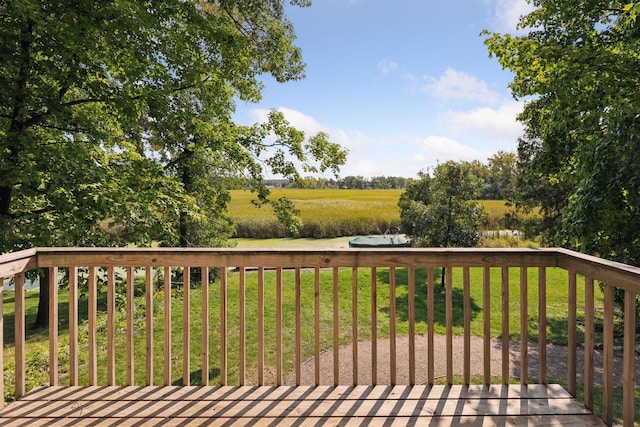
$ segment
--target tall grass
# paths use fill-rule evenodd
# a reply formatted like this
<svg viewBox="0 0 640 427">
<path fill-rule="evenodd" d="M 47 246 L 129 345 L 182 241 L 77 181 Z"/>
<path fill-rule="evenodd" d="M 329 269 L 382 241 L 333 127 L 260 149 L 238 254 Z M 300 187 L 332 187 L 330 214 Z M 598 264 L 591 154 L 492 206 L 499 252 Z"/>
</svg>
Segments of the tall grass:
<svg viewBox="0 0 640 427">
<path fill-rule="evenodd" d="M 328 238 L 357 235 L 380 234 L 390 227 L 400 225 L 400 214 L 398 203 L 400 196 L 404 190 L 300 189 L 272 189 L 273 199 L 285 196 L 291 199 L 301 212 L 302 226 L 297 237 Z M 236 237 L 253 238 L 267 238 L 290 237 L 291 233 L 277 221 L 270 207 L 257 207 L 250 202 L 254 196 L 249 191 L 235 190 L 231 192 L 232 198 L 229 207 L 229 213 L 236 223 Z M 480 202 L 485 208 L 487 219 L 486 228 L 491 229 L 511 228 L 513 221 L 511 210 L 504 201 L 494 200 L 484 200 Z"/>
</svg>

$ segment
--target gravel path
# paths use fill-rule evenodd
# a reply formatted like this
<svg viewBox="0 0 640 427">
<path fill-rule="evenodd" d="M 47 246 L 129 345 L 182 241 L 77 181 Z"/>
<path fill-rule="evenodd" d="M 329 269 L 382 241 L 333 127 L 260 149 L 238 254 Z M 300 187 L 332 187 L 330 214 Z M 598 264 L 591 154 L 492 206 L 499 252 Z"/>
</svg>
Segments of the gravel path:
<svg viewBox="0 0 640 427">
<path fill-rule="evenodd" d="M 547 344 L 547 379 L 551 383 L 567 380 L 567 347 L 562 345 Z M 397 361 L 396 380 L 399 384 L 408 384 L 409 376 L 409 340 L 407 336 L 397 337 L 396 344 Z M 358 358 L 359 384 L 367 384 L 371 382 L 371 341 L 361 341 L 358 346 Z M 416 338 L 416 383 L 427 383 L 427 337 L 419 334 Z M 389 339 L 378 339 L 378 384 L 390 384 L 389 352 L 390 344 Z M 349 385 L 353 384 L 352 371 L 352 344 L 340 346 L 339 355 L 340 367 L 339 384 Z M 437 334 L 434 338 L 434 357 L 435 378 L 446 376 L 446 337 Z M 483 374 L 484 365 L 483 354 L 483 339 L 479 337 L 471 337 L 471 374 Z M 333 384 L 333 349 L 320 354 L 320 383 L 327 385 Z M 453 336 L 453 367 L 454 375 L 461 375 L 463 371 L 463 336 Z M 501 341 L 495 338 L 491 343 L 491 371 L 493 375 L 501 376 Z M 510 342 L 510 376 L 520 378 L 520 342 Z M 538 344 L 530 343 L 528 349 L 529 378 L 538 378 Z M 301 385 L 314 385 L 315 362 L 313 357 L 303 362 L 301 377 Z M 616 384 L 622 384 L 622 352 L 616 352 L 614 356 L 614 375 Z M 596 368 L 594 378 L 595 384 L 601 384 L 602 350 L 594 350 L 594 364 Z M 582 362 L 584 353 L 582 348 L 577 348 L 577 361 L 578 383 L 582 380 L 583 367 Z M 295 384 L 295 373 L 291 373 L 285 380 L 285 384 Z M 636 354 L 636 378 L 640 378 L 640 365 Z"/>
</svg>

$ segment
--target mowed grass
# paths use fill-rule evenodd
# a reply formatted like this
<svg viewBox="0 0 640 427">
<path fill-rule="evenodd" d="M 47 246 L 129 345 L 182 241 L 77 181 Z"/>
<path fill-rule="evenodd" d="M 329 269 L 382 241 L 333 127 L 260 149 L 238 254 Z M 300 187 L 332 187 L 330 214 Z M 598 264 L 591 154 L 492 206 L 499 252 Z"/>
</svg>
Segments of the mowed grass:
<svg viewBox="0 0 640 427">
<path fill-rule="evenodd" d="M 400 189 L 393 190 L 311 189 L 272 189 L 272 198 L 286 197 L 292 200 L 297 208 L 301 211 L 302 227 L 297 237 L 326 238 L 383 233 L 388 227 L 400 225 L 399 199 L 404 190 Z M 291 237 L 290 233 L 277 221 L 271 208 L 267 206 L 258 208 L 251 202 L 256 196 L 250 192 L 241 190 L 233 190 L 231 194 L 231 201 L 229 205 L 229 213 L 237 225 L 236 237 L 259 238 Z M 485 200 L 481 201 L 488 216 L 488 223 L 491 228 L 501 228 L 502 219 L 511 209 L 502 200 Z"/>
<path fill-rule="evenodd" d="M 551 267 L 547 272 L 547 337 L 549 341 L 567 342 L 568 275 L 565 271 Z M 239 372 L 240 324 L 240 282 L 238 272 L 230 271 L 228 277 L 227 320 L 228 380 L 237 384 Z M 258 274 L 247 271 L 244 295 L 247 377 L 250 384 L 257 378 L 258 306 Z M 300 272 L 300 294 L 302 358 L 306 359 L 314 353 L 315 271 L 305 269 Z M 283 362 L 285 372 L 290 372 L 295 366 L 295 271 L 284 271 L 283 276 Z M 190 291 L 190 383 L 201 384 L 202 324 L 202 291 L 199 285 Z M 47 383 L 48 355 L 47 331 L 29 331 L 27 358 L 29 387 Z M 276 274 L 267 270 L 264 277 L 265 313 L 265 363 L 272 373 L 275 365 L 276 309 Z M 183 383 L 183 324 L 184 292 L 175 288 L 172 292 L 172 383 Z M 209 285 L 210 382 L 220 382 L 220 285 L 217 281 Z M 353 341 L 351 307 L 353 296 L 352 269 L 340 269 L 338 277 L 338 308 L 339 342 L 345 344 Z M 323 351 L 333 346 L 333 270 L 320 270 L 320 346 Z M 370 339 L 371 319 L 372 270 L 360 267 L 357 271 L 356 298 L 358 302 L 357 340 Z M 145 384 L 145 317 L 142 278 L 138 278 L 135 309 L 135 360 L 136 384 Z M 164 364 L 163 358 L 164 328 L 163 289 L 155 289 L 154 294 L 154 384 L 162 383 Z M 380 268 L 376 270 L 377 296 L 378 337 L 388 337 L 390 329 L 389 269 Z M 5 291 L 5 369 L 6 397 L 10 398 L 13 391 L 13 293 Z M 398 335 L 407 334 L 409 329 L 408 273 L 406 269 L 396 269 L 396 327 Z M 483 335 L 483 269 L 473 268 L 471 272 L 471 334 L 479 336 Z M 509 334 L 512 339 L 519 339 L 521 314 L 520 305 L 519 269 L 509 269 Z M 68 381 L 68 362 L 69 348 L 67 292 L 60 291 L 60 315 L 59 350 L 62 384 Z M 414 314 L 417 334 L 427 333 L 427 269 L 416 269 L 416 310 Z M 491 337 L 500 337 L 502 324 L 502 298 L 501 269 L 491 269 Z M 537 269 L 528 269 L 528 302 L 527 319 L 530 340 L 537 340 L 538 312 Z M 87 300 L 82 296 L 80 306 L 80 385 L 88 384 Z M 463 334 L 463 308 L 462 269 L 453 269 L 453 334 Z M 117 314 L 116 352 L 118 384 L 124 384 L 126 361 L 126 326 L 124 311 Z M 106 315 L 104 311 L 105 296 L 101 295 L 97 306 L 101 312 L 98 319 L 99 381 L 106 383 Z M 437 334 L 446 333 L 445 291 L 439 284 L 440 269 L 435 269 L 434 326 Z M 27 325 L 32 323 L 37 310 L 38 291 L 29 291 L 27 295 Z M 583 281 L 579 281 L 577 294 L 579 319 L 583 319 L 584 295 Z M 598 288 L 596 292 L 597 307 L 602 307 L 602 295 Z M 585 331 L 579 330 L 579 341 Z"/>
</svg>

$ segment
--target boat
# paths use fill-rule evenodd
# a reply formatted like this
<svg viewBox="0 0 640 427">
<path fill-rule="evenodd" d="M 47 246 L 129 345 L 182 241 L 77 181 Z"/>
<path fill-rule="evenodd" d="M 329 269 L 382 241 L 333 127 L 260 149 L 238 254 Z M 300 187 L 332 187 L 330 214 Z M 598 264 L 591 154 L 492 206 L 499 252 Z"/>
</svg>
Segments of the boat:
<svg viewBox="0 0 640 427">
<path fill-rule="evenodd" d="M 384 234 L 380 235 L 375 235 L 359 236 L 349 240 L 349 247 L 354 248 L 386 248 L 409 247 L 411 246 L 411 240 L 405 235 L 400 233 L 400 228 L 395 226 L 386 230 Z"/>
</svg>

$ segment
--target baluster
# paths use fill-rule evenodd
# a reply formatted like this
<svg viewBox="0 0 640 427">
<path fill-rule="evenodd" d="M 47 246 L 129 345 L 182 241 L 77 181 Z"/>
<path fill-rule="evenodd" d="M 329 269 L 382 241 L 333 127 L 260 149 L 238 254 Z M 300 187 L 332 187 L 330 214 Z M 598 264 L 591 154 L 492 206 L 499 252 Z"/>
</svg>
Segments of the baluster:
<svg viewBox="0 0 640 427">
<path fill-rule="evenodd" d="M 14 310 L 15 316 L 15 328 L 14 332 L 15 352 L 15 396 L 17 400 L 25 394 L 25 335 L 25 306 L 24 283 L 25 278 L 24 273 L 20 272 L 15 274 L 14 278 L 15 286 L 15 306 Z"/>
<path fill-rule="evenodd" d="M 614 324 L 614 287 L 606 284 L 604 286 L 604 313 L 603 336 L 603 403 L 603 414 L 602 418 L 606 425 L 612 425 L 613 421 L 613 374 L 614 372 L 613 365 Z"/>
<path fill-rule="evenodd" d="M 115 275 L 114 268 L 111 266 L 107 268 L 107 385 L 111 386 L 116 385 L 116 373 L 115 350 L 115 313 L 116 309 L 115 304 Z"/>
<path fill-rule="evenodd" d="M 416 384 L 415 341 L 415 267 L 408 267 L 408 293 L 409 325 L 409 384 L 414 385 Z"/>
<path fill-rule="evenodd" d="M 521 267 L 520 270 L 520 382 L 523 386 L 528 384 L 528 271 L 527 267 Z"/>
<path fill-rule="evenodd" d="M 377 315 L 377 271 L 376 267 L 372 267 L 371 270 L 371 371 L 371 376 L 372 380 L 371 384 L 375 386 L 377 383 Z"/>
<path fill-rule="evenodd" d="M 296 384 L 298 387 L 301 383 L 301 365 L 302 361 L 301 354 L 302 350 L 301 339 L 301 283 L 300 268 L 296 266 L 295 271 L 295 366 Z"/>
<path fill-rule="evenodd" d="M 258 385 L 264 385 L 264 267 L 259 267 L 258 272 L 258 299 L 257 303 L 258 307 L 258 320 L 257 318 L 258 326 Z"/>
<path fill-rule="evenodd" d="M 547 285 L 546 280 L 546 267 L 539 267 L 538 272 L 539 275 L 538 280 L 539 318 L 538 336 L 539 356 L 539 382 L 542 384 L 547 384 L 547 355 L 546 340 L 547 318 L 546 311 L 547 307 L 546 298 L 546 289 Z"/>
<path fill-rule="evenodd" d="M 584 349 L 584 404 L 587 409 L 593 410 L 593 396 L 594 374 L 594 363 L 593 359 L 594 343 L 594 282 L 593 278 L 585 278 L 585 326 Z"/>
<path fill-rule="evenodd" d="M 334 267 L 333 270 L 333 356 L 334 384 L 335 386 L 339 385 L 339 309 L 339 274 L 338 267 Z"/>
<path fill-rule="evenodd" d="M 483 351 L 484 357 L 483 362 L 484 384 L 488 386 L 491 382 L 491 319 L 490 315 L 491 309 L 490 289 L 491 285 L 490 280 L 490 266 L 484 266 L 483 277 Z"/>
<path fill-rule="evenodd" d="M 227 385 L 227 266 L 221 268 L 220 277 L 220 385 Z M 281 376 L 281 370 L 279 370 L 278 377 L 279 379 Z M 280 368 L 280 364 L 278 362 L 278 368 Z"/>
<path fill-rule="evenodd" d="M 623 376 L 623 420 L 625 426 L 634 426 L 634 404 L 635 382 L 635 347 L 636 325 L 636 294 L 631 291 L 625 290 L 624 317 Z"/>
<path fill-rule="evenodd" d="M 201 382 L 203 386 L 209 385 L 210 350 L 209 349 L 210 345 L 209 332 L 210 327 L 209 316 L 209 267 L 201 267 L 201 274 L 202 314 L 202 367 Z"/>
<path fill-rule="evenodd" d="M 183 385 L 187 386 L 191 385 L 191 363 L 190 359 L 191 353 L 191 348 L 190 344 L 191 332 L 190 328 L 191 324 L 190 301 L 190 285 L 191 281 L 190 274 L 190 267 L 183 267 Z"/>
<path fill-rule="evenodd" d="M 357 273 L 357 269 L 355 266 L 352 270 L 352 345 L 352 376 L 353 380 L 352 382 L 354 386 L 358 384 L 358 298 Z"/>
<path fill-rule="evenodd" d="M 576 312 L 577 308 L 576 275 L 575 271 L 570 271 L 569 274 L 568 299 L 568 380 L 568 391 L 572 396 L 576 396 L 577 386 L 577 330 L 576 326 L 577 318 Z"/>
<path fill-rule="evenodd" d="M 471 307 L 470 284 L 470 272 L 469 267 L 463 267 L 463 298 L 464 320 L 464 334 L 463 341 L 464 339 L 463 359 L 464 365 L 463 372 L 464 384 L 469 386 L 471 371 L 471 353 L 470 349 L 471 345 Z"/>
<path fill-rule="evenodd" d="M 433 386 L 435 379 L 435 369 L 434 362 L 435 358 L 434 345 L 434 312 L 435 308 L 434 299 L 435 277 L 433 266 L 428 268 L 427 291 L 427 311 L 427 318 L 428 328 L 427 335 L 428 369 L 427 367 L 428 375 L 428 384 Z"/>
<path fill-rule="evenodd" d="M 453 301 L 452 286 L 453 288 L 452 279 L 452 267 L 450 266 L 445 268 L 445 295 L 446 317 L 446 368 L 447 384 L 449 385 L 453 384 Z"/>
<path fill-rule="evenodd" d="M 58 344 L 58 335 L 59 331 L 58 324 L 59 320 L 58 297 L 58 267 L 51 267 L 49 270 L 49 368 L 50 386 L 59 386 L 59 367 Z M 94 360 L 95 358 L 95 330 L 96 326 L 95 319 L 93 323 L 94 335 Z M 89 332 L 91 333 L 91 323 Z M 94 283 L 95 285 L 95 276 Z"/>
<path fill-rule="evenodd" d="M 395 267 L 389 267 L 390 287 L 390 311 L 389 315 L 390 319 L 390 381 L 391 385 L 396 385 L 397 364 L 396 355 L 396 271 Z"/>
<path fill-rule="evenodd" d="M 502 384 L 509 384 L 509 378 L 510 374 L 509 369 L 509 360 L 510 356 L 509 351 L 509 279 L 509 271 L 508 267 L 502 267 L 502 355 L 501 353 L 502 359 L 501 361 L 502 365 Z"/>
<path fill-rule="evenodd" d="M 135 349 L 134 320 L 135 316 L 134 291 L 135 284 L 134 271 L 133 267 L 127 267 L 126 272 L 126 384 L 130 386 L 135 384 L 135 372 L 134 357 Z"/>
<path fill-rule="evenodd" d="M 320 317 L 320 270 L 317 266 L 315 269 L 314 282 L 314 360 L 315 364 L 314 369 L 315 384 L 316 386 L 320 384 Z"/>
<path fill-rule="evenodd" d="M 145 374 L 146 385 L 150 386 L 153 385 L 153 378 L 154 360 L 153 356 L 154 340 L 153 332 L 154 328 L 153 281 L 153 269 L 150 265 L 145 268 L 145 299 L 146 305 L 145 309 L 146 343 L 146 370 Z"/>
<path fill-rule="evenodd" d="M 283 364 L 282 357 L 283 359 L 282 340 L 282 329 L 283 325 L 282 318 L 283 315 L 282 310 L 282 267 L 278 266 L 276 270 L 276 363 L 277 385 L 282 385 L 283 377 Z"/>
<path fill-rule="evenodd" d="M 245 291 L 245 282 L 246 280 L 245 267 L 240 267 L 239 270 L 239 385 L 244 387 L 246 379 L 246 341 L 245 308 L 245 302 L 246 298 Z"/>
<path fill-rule="evenodd" d="M 164 269 L 164 373 L 164 385 L 169 387 L 172 383 L 172 295 L 171 270 L 169 266 L 165 266 Z"/>
<path fill-rule="evenodd" d="M 69 300 L 68 304 L 69 310 L 69 376 L 71 386 L 78 386 L 78 301 L 78 269 L 75 265 L 69 268 Z"/>
</svg>

